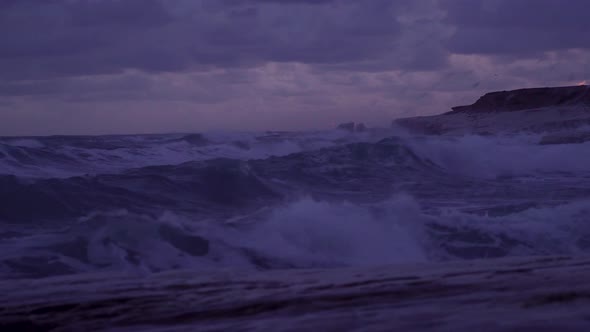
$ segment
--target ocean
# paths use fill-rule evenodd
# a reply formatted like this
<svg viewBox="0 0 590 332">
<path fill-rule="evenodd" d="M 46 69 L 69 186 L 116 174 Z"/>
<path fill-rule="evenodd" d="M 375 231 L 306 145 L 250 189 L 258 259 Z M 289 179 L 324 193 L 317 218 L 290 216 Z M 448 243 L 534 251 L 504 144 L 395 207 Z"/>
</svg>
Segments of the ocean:
<svg viewBox="0 0 590 332">
<path fill-rule="evenodd" d="M 590 154 L 585 153 L 590 144 L 541 144 L 541 134 L 419 136 L 397 129 L 372 129 L 355 133 L 339 130 L 306 132 L 219 133 L 107 136 L 1 137 L 0 141 L 0 277 L 5 280 L 69 275 L 94 272 L 118 272 L 149 273 L 183 269 L 233 269 L 249 271 L 319 268 L 363 267 L 402 263 L 444 262 L 519 256 L 586 254 L 590 249 Z"/>
</svg>

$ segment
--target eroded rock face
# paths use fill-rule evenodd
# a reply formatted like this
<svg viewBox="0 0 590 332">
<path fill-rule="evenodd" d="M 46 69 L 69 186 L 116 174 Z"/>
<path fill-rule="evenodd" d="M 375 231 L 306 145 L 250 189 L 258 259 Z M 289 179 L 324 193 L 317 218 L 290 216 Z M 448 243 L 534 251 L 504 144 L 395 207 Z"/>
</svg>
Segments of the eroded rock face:
<svg viewBox="0 0 590 332">
<path fill-rule="evenodd" d="M 464 134 L 493 135 L 501 133 L 516 133 L 520 132 L 539 133 L 553 133 L 567 131 L 578 131 L 590 125 L 590 86 L 572 86 L 568 87 L 538 88 L 496 92 L 489 93 L 481 97 L 473 105 L 453 107 L 453 111 L 437 115 L 397 119 L 392 122 L 392 127 L 401 127 L 414 134 L 431 135 Z"/>
<path fill-rule="evenodd" d="M 590 106 L 590 86 L 584 85 L 580 86 L 554 87 L 523 89 L 508 91 L 491 92 L 486 94 L 477 100 L 474 104 L 467 106 L 462 106 L 452 107 L 453 111 L 446 114 L 465 113 L 507 112 L 540 108 L 555 106 L 560 107 L 564 106 L 585 105 Z"/>
</svg>

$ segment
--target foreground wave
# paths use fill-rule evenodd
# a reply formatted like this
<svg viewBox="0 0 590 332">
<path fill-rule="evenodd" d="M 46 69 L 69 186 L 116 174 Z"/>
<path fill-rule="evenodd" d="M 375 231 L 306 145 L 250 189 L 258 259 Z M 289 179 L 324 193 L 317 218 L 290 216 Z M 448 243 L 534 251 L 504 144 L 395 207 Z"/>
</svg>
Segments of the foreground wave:
<svg viewBox="0 0 590 332">
<path fill-rule="evenodd" d="M 528 255 L 585 254 L 590 250 L 590 170 L 590 158 L 585 152 L 590 144 L 542 144 L 543 135 L 466 136 L 422 137 L 389 130 L 371 130 L 357 134 L 340 131 L 309 133 L 221 134 L 76 137 L 0 138 L 0 273 L 3 278 L 40 277 L 98 271 L 163 271 L 173 269 L 227 267 L 245 269 L 326 268 L 411 262 L 442 261 Z"/>
</svg>

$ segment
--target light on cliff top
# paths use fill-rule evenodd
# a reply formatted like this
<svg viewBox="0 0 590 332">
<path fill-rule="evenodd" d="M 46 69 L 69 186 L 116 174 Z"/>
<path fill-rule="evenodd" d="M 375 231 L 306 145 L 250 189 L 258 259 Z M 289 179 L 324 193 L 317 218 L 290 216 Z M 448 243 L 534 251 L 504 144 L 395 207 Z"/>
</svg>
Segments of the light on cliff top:
<svg viewBox="0 0 590 332">
<path fill-rule="evenodd" d="M 585 80 L 580 82 L 579 81 L 578 86 L 583 86 L 587 84 L 587 81 Z"/>
</svg>

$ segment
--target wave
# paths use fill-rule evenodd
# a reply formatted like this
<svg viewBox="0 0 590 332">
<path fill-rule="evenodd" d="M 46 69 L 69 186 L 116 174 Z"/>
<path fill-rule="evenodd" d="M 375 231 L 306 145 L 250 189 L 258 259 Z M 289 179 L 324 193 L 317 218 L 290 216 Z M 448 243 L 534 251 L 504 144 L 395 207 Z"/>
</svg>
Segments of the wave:
<svg viewBox="0 0 590 332">
<path fill-rule="evenodd" d="M 174 165 L 192 161 L 199 161 L 218 158 L 225 158 L 245 160 L 267 158 L 271 156 L 279 156 L 362 140 L 374 140 L 373 135 L 351 135 L 336 131 L 313 133 L 229 133 L 146 135 L 108 136 L 58 136 L 27 138 L 0 138 L 0 174 L 15 175 L 26 177 L 44 178 L 55 177 L 63 178 L 88 174 L 117 173 L 127 169 L 158 165 Z"/>
<path fill-rule="evenodd" d="M 265 269 L 377 265 L 404 262 L 436 261 L 522 255 L 586 253 L 590 247 L 590 230 L 587 226 L 590 207 L 590 160 L 584 152 L 590 142 L 572 145 L 543 145 L 540 135 L 435 137 L 391 136 L 391 132 L 353 134 L 338 131 L 318 133 L 208 134 L 186 134 L 109 137 L 0 138 L 0 190 L 0 275 L 8 277 L 32 277 L 100 270 L 160 271 L 169 269 L 222 267 Z"/>
<path fill-rule="evenodd" d="M 590 142 L 579 144 L 547 145 L 540 145 L 541 135 L 495 136 L 487 136 L 469 135 L 456 137 L 440 137 L 418 140 L 407 140 L 409 146 L 421 156 L 429 159 L 446 170 L 454 174 L 492 178 L 504 176 L 518 176 L 548 173 L 581 173 L 590 171 L 590 155 L 584 152 L 590 147 Z"/>
<path fill-rule="evenodd" d="M 130 169 L 114 174 L 45 179 L 25 179 L 14 176 L 0 176 L 0 200 L 5 203 L 0 208 L 0 220 L 24 222 L 38 222 L 79 216 L 92 210 L 127 209 L 131 211 L 148 211 L 158 209 L 209 213 L 225 209 L 235 213 L 250 205 L 262 206 L 301 191 L 312 190 L 318 194 L 330 192 L 335 195 L 344 192 L 363 194 L 379 191 L 379 195 L 389 195 L 395 182 L 419 177 L 424 178 L 430 173 L 436 172 L 436 166 L 427 160 L 421 159 L 399 139 L 391 138 L 374 143 L 355 143 L 263 159 L 245 160 L 220 158 L 188 162 L 176 165 L 150 166 Z"/>
<path fill-rule="evenodd" d="M 385 201 L 375 204 L 357 204 L 349 202 L 328 202 L 305 198 L 277 206 L 258 215 L 231 223 L 222 223 L 208 219 L 196 220 L 190 216 L 166 212 L 157 217 L 132 213 L 124 210 L 93 213 L 59 230 L 22 233 L 0 234 L 0 270 L 5 278 L 18 277 L 37 277 L 102 270 L 123 270 L 146 272 L 186 268 L 206 269 L 224 267 L 247 269 L 262 269 L 359 266 L 513 256 L 548 255 L 574 255 L 590 252 L 590 201 L 582 201 L 551 207 L 533 208 L 499 216 L 481 215 L 463 212 L 458 209 L 448 209 L 434 213 L 425 213 L 417 201 L 409 195 L 396 195 Z"/>
<path fill-rule="evenodd" d="M 538 207 L 530 206 L 523 209 L 517 209 L 515 213 L 506 213 L 499 215 L 484 215 L 462 212 L 452 209 L 447 209 L 429 223 L 431 236 L 435 240 L 436 248 L 442 249 L 435 252 L 437 259 L 454 259 L 461 258 L 465 259 L 513 256 L 544 255 L 577 255 L 590 252 L 590 200 L 585 199 L 559 205 Z"/>
<path fill-rule="evenodd" d="M 349 134 L 339 130 L 315 133 L 215 134 L 185 134 L 118 136 L 79 136 L 69 137 L 61 136 L 34 138 L 0 138 L 0 174 L 42 178 L 64 178 L 89 174 L 119 173 L 129 169 L 160 165 L 176 165 L 188 162 L 222 158 L 245 160 L 264 159 L 306 152 L 318 152 L 323 149 L 338 148 L 352 144 L 376 144 L 385 137 L 391 136 L 393 132 L 387 131 L 370 134 Z M 542 135 L 487 136 L 469 135 L 454 137 L 415 137 L 402 135 L 404 145 L 423 160 L 427 160 L 455 174 L 468 176 L 491 177 L 553 172 L 583 172 L 590 169 L 590 159 L 585 152 L 590 142 L 582 142 L 578 144 L 545 144 Z M 399 130 L 398 135 L 404 134 Z"/>
<path fill-rule="evenodd" d="M 228 267 L 248 269 L 327 267 L 384 264 L 397 262 L 424 261 L 426 257 L 416 237 L 419 233 L 415 222 L 420 213 L 416 203 L 409 198 L 400 196 L 378 206 L 364 207 L 349 203 L 328 203 L 306 198 L 275 207 L 252 221 L 224 224 L 166 212 L 158 217 L 136 214 L 123 210 L 93 213 L 58 231 L 7 235 L 0 244 L 0 264 L 3 277 L 37 277 L 102 270 L 124 270 L 146 272 L 183 268 L 197 268 Z"/>
<path fill-rule="evenodd" d="M 173 209 L 205 213 L 228 209 L 238 211 L 256 203 L 267 204 L 271 201 L 280 198 L 280 194 L 274 191 L 242 162 L 238 160 L 217 159 L 201 162 L 187 163 L 175 166 L 154 166 L 131 170 L 121 174 L 75 177 L 63 179 L 21 179 L 14 176 L 0 176 L 0 220 L 4 222 L 40 223 L 78 217 L 94 210 L 126 209 L 134 212 L 139 211 L 149 212 L 159 209 Z"/>
</svg>

